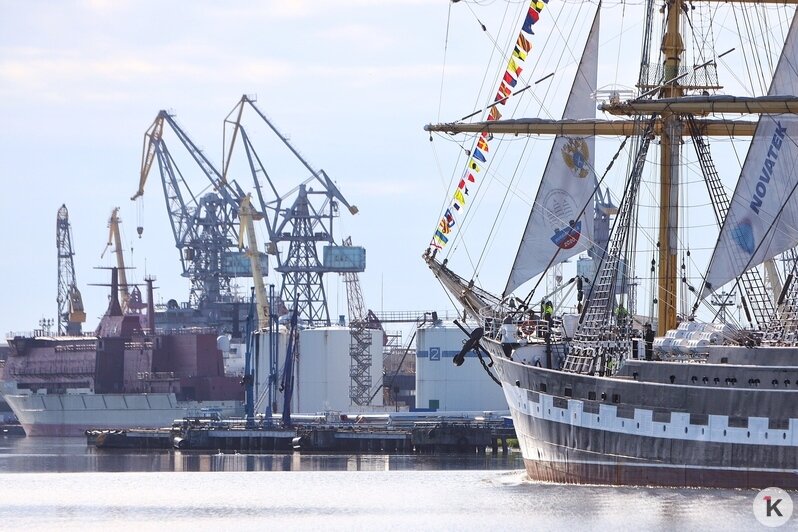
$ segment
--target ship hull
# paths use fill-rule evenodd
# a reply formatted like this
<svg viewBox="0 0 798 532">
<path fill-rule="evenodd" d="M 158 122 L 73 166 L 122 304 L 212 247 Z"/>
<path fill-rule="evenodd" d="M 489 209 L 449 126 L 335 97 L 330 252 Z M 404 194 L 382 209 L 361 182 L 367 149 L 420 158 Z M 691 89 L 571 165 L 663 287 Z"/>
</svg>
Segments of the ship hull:
<svg viewBox="0 0 798 532">
<path fill-rule="evenodd" d="M 5 398 L 28 436 L 79 436 L 89 429 L 159 428 L 171 426 L 175 420 L 194 415 L 206 415 L 210 412 L 218 412 L 221 417 L 241 416 L 243 410 L 240 401 L 214 401 L 192 402 L 178 401 L 174 394 L 164 393 L 144 394 L 8 394 Z"/>
<path fill-rule="evenodd" d="M 761 390 L 760 404 L 781 404 L 770 419 L 760 411 L 745 412 L 746 404 L 751 405 L 750 389 L 736 397 L 733 390 L 675 386 L 572 374 L 514 362 L 506 358 L 488 341 L 513 420 L 529 478 L 560 483 L 697 487 L 760 488 L 771 486 L 798 489 L 798 416 L 794 415 L 796 391 L 784 391 L 774 399 L 774 390 Z M 697 410 L 715 407 L 714 414 Z M 632 404 L 621 401 L 623 397 L 633 398 Z M 727 409 L 726 415 L 717 409 L 718 405 Z M 584 399 L 591 392 L 594 400 Z"/>
</svg>

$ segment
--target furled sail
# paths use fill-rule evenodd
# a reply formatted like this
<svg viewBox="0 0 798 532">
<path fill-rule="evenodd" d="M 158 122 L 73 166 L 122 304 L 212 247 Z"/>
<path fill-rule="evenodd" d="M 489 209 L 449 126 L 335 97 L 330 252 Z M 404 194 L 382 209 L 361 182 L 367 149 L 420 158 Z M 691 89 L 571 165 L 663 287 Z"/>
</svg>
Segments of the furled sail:
<svg viewBox="0 0 798 532">
<path fill-rule="evenodd" d="M 790 114 L 761 115 L 738 181 L 727 216 L 723 224 L 707 273 L 702 298 L 706 296 L 747 270 L 798 244 L 798 194 L 796 190 L 798 183 L 798 117 Z M 798 96 L 798 11 L 794 17 L 771 84 L 769 96 Z"/>
<path fill-rule="evenodd" d="M 557 136 L 554 142 L 504 293 L 508 294 L 525 282 L 544 271 L 551 263 L 559 263 L 590 248 L 593 228 L 594 156 L 595 137 L 579 137 Z M 597 10 L 562 118 L 595 118 L 595 102 L 592 97 L 596 90 L 597 77 L 599 19 Z"/>
</svg>

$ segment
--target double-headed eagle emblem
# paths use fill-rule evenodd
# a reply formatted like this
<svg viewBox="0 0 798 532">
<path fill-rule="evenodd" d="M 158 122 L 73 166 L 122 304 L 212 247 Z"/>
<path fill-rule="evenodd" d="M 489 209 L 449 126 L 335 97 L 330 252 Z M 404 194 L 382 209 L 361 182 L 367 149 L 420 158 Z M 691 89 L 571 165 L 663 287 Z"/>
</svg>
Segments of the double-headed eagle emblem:
<svg viewBox="0 0 798 532">
<path fill-rule="evenodd" d="M 583 178 L 587 177 L 589 170 L 588 166 L 589 152 L 587 144 L 583 139 L 575 138 L 569 138 L 567 143 L 561 150 L 562 156 L 567 166 L 575 173 L 578 178 Z"/>
</svg>

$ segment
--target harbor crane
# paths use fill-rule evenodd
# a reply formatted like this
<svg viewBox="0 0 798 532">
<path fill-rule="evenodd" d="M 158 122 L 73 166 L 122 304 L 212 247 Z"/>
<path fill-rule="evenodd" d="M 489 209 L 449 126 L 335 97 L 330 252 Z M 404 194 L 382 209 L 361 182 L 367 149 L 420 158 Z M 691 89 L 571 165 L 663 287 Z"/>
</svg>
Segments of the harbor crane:
<svg viewBox="0 0 798 532">
<path fill-rule="evenodd" d="M 294 390 L 294 367 L 300 351 L 298 330 L 302 326 L 329 326 L 331 320 L 322 276 L 327 273 L 357 273 L 365 270 L 365 250 L 361 247 L 336 245 L 333 236 L 333 221 L 338 215 L 341 204 L 353 215 L 359 210 L 349 203 L 324 170 L 317 170 L 307 161 L 256 105 L 254 98 L 244 95 L 225 119 L 225 158 L 223 162 L 222 181 L 227 183 L 237 143 L 245 155 L 245 164 L 255 184 L 257 203 L 265 223 L 269 240 L 266 246 L 267 253 L 275 257 L 277 264 L 273 269 L 282 276 L 279 298 L 287 330 L 286 351 L 279 389 L 283 396 L 282 420 L 284 424 L 290 425 L 291 398 Z M 353 385 L 358 401 L 368 405 L 368 397 L 361 399 L 363 382 L 370 386 L 370 358 L 367 367 L 360 361 L 352 372 L 357 375 Z M 286 192 L 282 191 L 278 178 L 286 175 L 289 165 L 293 173 L 291 184 L 301 181 Z M 258 142 L 258 150 L 251 131 L 261 132 L 265 124 L 267 139 L 276 136 L 279 142 Z M 286 148 L 289 155 L 287 164 L 277 156 L 271 157 L 272 151 Z M 245 110 L 255 113 L 257 120 L 244 127 Z M 259 179 L 264 179 L 264 187 L 260 186 Z M 323 245 L 320 255 L 318 245 Z"/>
<path fill-rule="evenodd" d="M 360 247 L 346 247 L 336 245 L 332 235 L 334 217 L 339 217 L 339 204 L 344 205 L 352 215 L 359 210 L 349 203 L 324 170 L 315 170 L 256 105 L 253 97 L 244 95 L 225 120 L 225 138 L 228 126 L 232 128 L 229 144 L 225 140 L 226 158 L 223 164 L 222 182 L 226 184 L 235 145 L 241 139 L 248 167 L 256 186 L 257 200 L 266 224 L 269 240 L 266 253 L 276 256 L 277 266 L 273 269 L 282 275 L 280 298 L 285 304 L 293 304 L 301 322 L 310 325 L 330 325 L 329 309 L 323 283 L 323 273 L 363 272 L 365 268 L 365 250 Z M 252 138 L 243 124 L 244 109 L 251 109 L 289 151 L 307 177 L 288 192 L 280 193 L 277 186 L 275 164 L 267 169 L 268 158 L 259 156 Z M 259 176 L 264 176 L 272 197 L 266 199 L 259 184 Z M 321 260 L 316 246 L 324 243 Z M 280 244 L 287 244 L 287 251 L 280 252 Z"/>
<path fill-rule="evenodd" d="M 167 209 L 176 246 L 179 250 L 183 276 L 189 279 L 191 284 L 189 303 L 193 309 L 211 309 L 234 299 L 231 289 L 231 279 L 237 277 L 252 277 L 252 272 L 247 255 L 237 249 L 239 229 L 238 211 L 245 194 L 236 181 L 223 179 L 221 174 L 178 124 L 172 115 L 162 109 L 144 136 L 139 186 L 131 200 L 136 200 L 143 195 L 148 176 L 154 163 L 158 163 Z M 199 169 L 203 180 L 200 186 L 191 187 L 187 177 L 165 142 L 164 136 L 169 130 L 173 133 Z M 218 308 L 209 312 L 218 316 Z M 261 259 L 263 265 L 267 263 L 265 255 Z M 138 230 L 141 237 L 143 229 L 140 225 Z"/>
<path fill-rule="evenodd" d="M 73 258 L 74 254 L 71 230 L 67 207 L 63 203 L 57 212 L 56 239 L 58 258 L 57 331 L 59 335 L 66 335 L 77 336 L 81 334 L 82 324 L 86 322 L 86 317 L 81 294 L 77 287 Z"/>
</svg>

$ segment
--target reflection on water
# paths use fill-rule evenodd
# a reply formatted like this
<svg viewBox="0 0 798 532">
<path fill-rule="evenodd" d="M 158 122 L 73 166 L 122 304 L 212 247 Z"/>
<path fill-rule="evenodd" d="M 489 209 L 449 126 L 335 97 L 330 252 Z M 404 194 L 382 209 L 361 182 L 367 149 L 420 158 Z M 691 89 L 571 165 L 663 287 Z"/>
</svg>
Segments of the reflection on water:
<svg viewBox="0 0 798 532">
<path fill-rule="evenodd" d="M 166 450 L 100 450 L 86 444 L 85 438 L 33 438 L 9 437 L 0 439 L 0 473 L 39 472 L 167 472 L 266 471 L 378 471 L 401 470 L 501 470 L 524 469 L 520 453 L 473 455 L 392 455 L 312 454 L 289 453 L 277 454 L 248 454 Z"/>
<path fill-rule="evenodd" d="M 82 438 L 65 439 L 25 438 L 0 438 L 0 529 L 17 530 L 178 530 L 262 530 L 280 527 L 286 530 L 381 530 L 529 530 L 750 530 L 758 527 L 751 509 L 755 490 L 681 489 L 559 485 L 529 481 L 524 475 L 519 454 L 477 456 L 238 454 L 120 451 L 99 451 L 86 445 Z"/>
</svg>

